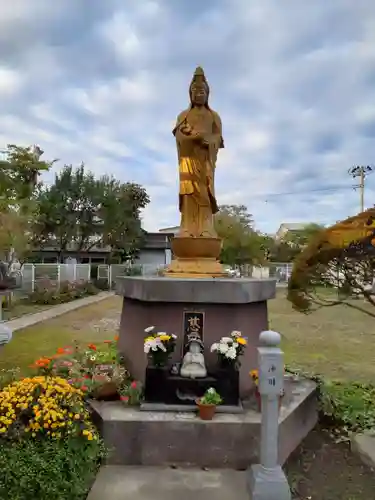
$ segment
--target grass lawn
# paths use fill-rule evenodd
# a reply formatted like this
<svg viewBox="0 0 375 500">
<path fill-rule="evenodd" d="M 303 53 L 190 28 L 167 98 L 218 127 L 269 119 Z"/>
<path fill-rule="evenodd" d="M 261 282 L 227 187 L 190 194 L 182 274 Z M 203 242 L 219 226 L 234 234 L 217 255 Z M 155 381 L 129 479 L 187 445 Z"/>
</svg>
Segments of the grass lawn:
<svg viewBox="0 0 375 500">
<path fill-rule="evenodd" d="M 33 304 L 19 301 L 10 309 L 2 308 L 2 321 L 6 321 L 18 318 L 25 315 L 40 312 L 49 308 L 53 306 L 49 305 L 45 305 Z"/>
<path fill-rule="evenodd" d="M 28 372 L 30 364 L 36 359 L 44 355 L 48 356 L 55 353 L 58 347 L 70 345 L 75 341 L 82 343 L 87 343 L 110 339 L 117 333 L 117 325 L 119 320 L 121 308 L 121 299 L 117 297 L 112 297 L 67 313 L 61 316 L 15 332 L 12 340 L 2 351 L 0 357 L 0 370 L 18 367 L 24 372 Z"/>
<path fill-rule="evenodd" d="M 335 306 L 321 309 L 309 315 L 304 315 L 293 310 L 290 304 L 285 298 L 285 291 L 279 291 L 277 299 L 269 301 L 269 309 L 270 327 L 283 335 L 283 346 L 286 364 L 298 367 L 306 371 L 324 375 L 326 377 L 345 380 L 371 381 L 375 380 L 375 365 L 372 351 L 372 347 L 375 340 L 375 318 L 343 305 Z M 375 312 L 375 308 L 369 305 L 368 307 Z M 362 307 L 364 302 L 357 301 L 359 303 Z"/>
</svg>

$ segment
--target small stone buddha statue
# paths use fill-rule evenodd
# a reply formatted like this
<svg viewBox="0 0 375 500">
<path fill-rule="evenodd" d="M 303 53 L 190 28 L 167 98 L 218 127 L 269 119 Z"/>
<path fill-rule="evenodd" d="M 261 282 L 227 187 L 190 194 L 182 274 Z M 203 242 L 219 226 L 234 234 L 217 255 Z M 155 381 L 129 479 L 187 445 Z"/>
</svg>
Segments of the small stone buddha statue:
<svg viewBox="0 0 375 500">
<path fill-rule="evenodd" d="M 203 343 L 199 335 L 193 335 L 195 334 L 189 336 L 188 345 L 188 351 L 184 356 L 181 367 L 180 374 L 183 377 L 195 379 L 196 378 L 202 378 L 207 376 L 207 371 L 204 358 L 203 352 Z"/>
</svg>

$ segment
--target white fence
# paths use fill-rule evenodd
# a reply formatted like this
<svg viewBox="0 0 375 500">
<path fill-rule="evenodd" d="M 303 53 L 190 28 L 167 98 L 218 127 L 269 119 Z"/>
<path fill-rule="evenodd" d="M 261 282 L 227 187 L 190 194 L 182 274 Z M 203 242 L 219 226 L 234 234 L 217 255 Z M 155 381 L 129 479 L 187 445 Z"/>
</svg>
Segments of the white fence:
<svg viewBox="0 0 375 500">
<path fill-rule="evenodd" d="M 49 280 L 55 282 L 58 286 L 65 281 L 77 281 L 82 280 L 86 281 L 90 280 L 90 276 L 91 268 L 90 264 L 31 264 L 25 263 L 21 272 L 21 287 L 25 292 L 29 293 L 35 290 L 36 284 L 44 280 Z"/>
<path fill-rule="evenodd" d="M 104 264 L 92 265 L 97 268 L 97 272 L 96 276 L 91 276 L 91 264 L 30 264 L 28 263 L 23 266 L 21 273 L 21 291 L 28 293 L 34 291 L 36 286 L 44 280 L 49 280 L 55 282 L 57 286 L 66 281 L 90 280 L 90 278 L 95 278 L 106 281 L 109 288 L 113 288 L 115 282 L 117 277 L 133 275 L 157 275 L 165 266 L 149 264 L 139 265 L 120 264 L 108 265 Z M 259 267 L 255 266 L 249 269 L 247 274 L 255 278 L 276 278 L 279 284 L 287 283 L 290 277 L 292 266 L 290 263 L 269 263 L 269 266 Z"/>
</svg>

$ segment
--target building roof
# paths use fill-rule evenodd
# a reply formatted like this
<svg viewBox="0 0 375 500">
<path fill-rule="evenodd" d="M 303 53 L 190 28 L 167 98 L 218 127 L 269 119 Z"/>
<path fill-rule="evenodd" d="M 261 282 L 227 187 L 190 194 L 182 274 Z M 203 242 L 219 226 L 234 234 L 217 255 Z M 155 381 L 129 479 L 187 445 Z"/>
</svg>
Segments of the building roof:
<svg viewBox="0 0 375 500">
<path fill-rule="evenodd" d="M 282 223 L 280 226 L 279 230 L 282 229 L 288 230 L 289 231 L 302 230 L 306 228 L 306 227 L 310 224 L 305 222 L 302 222 L 298 223 Z"/>
<path fill-rule="evenodd" d="M 180 227 L 178 226 L 173 226 L 175 227 L 170 227 L 159 229 L 159 233 L 175 234 L 179 231 Z"/>
</svg>

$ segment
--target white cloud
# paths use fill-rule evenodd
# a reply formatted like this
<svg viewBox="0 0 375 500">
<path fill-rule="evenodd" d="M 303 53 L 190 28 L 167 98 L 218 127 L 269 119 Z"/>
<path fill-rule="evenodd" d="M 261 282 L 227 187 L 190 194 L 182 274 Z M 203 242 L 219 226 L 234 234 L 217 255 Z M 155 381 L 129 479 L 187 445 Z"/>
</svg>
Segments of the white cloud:
<svg viewBox="0 0 375 500">
<path fill-rule="evenodd" d="M 1 98 L 9 98 L 13 93 L 17 93 L 21 87 L 23 82 L 22 75 L 18 72 L 9 68 L 0 65 L 0 94 Z"/>
</svg>

